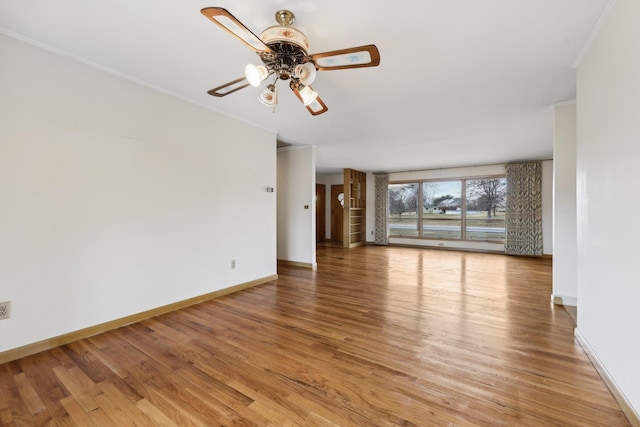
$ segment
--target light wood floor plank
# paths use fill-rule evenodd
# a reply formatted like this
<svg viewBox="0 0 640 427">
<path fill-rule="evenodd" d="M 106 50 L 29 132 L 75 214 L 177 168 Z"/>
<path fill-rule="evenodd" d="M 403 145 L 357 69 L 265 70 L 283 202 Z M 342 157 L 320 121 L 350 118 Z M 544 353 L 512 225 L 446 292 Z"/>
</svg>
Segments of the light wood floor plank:
<svg viewBox="0 0 640 427">
<path fill-rule="evenodd" d="M 287 265 L 280 266 L 278 280 L 147 320 L 0 366 L 0 425 L 120 425 L 213 426 L 217 425 L 294 426 L 424 426 L 428 425 L 485 426 L 629 426 L 628 421 L 573 336 L 574 322 L 565 310 L 550 304 L 552 269 L 549 259 L 509 257 L 502 255 L 370 246 L 348 249 L 322 245 L 317 250 L 318 271 Z"/>
</svg>

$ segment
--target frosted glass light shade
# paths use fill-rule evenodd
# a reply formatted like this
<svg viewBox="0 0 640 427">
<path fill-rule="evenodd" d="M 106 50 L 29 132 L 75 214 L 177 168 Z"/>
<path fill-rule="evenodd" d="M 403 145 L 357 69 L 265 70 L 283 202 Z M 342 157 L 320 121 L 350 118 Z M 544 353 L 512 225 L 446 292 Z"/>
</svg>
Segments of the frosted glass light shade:
<svg viewBox="0 0 640 427">
<path fill-rule="evenodd" d="M 294 70 L 294 74 L 300 81 L 303 85 L 307 86 L 313 83 L 316 77 L 317 70 L 312 62 L 308 62 L 304 64 L 299 64 L 295 66 Z"/>
<path fill-rule="evenodd" d="M 304 105 L 307 106 L 314 102 L 318 96 L 318 93 L 313 90 L 310 86 L 306 86 L 302 87 L 302 85 L 300 90 L 299 88 L 299 93 L 301 98 Z"/>
<path fill-rule="evenodd" d="M 264 90 L 258 97 L 259 101 L 266 106 L 272 106 L 277 103 L 277 99 L 276 90 L 274 85 L 268 85 Z"/>
<path fill-rule="evenodd" d="M 248 81 L 251 85 L 255 87 L 259 86 L 262 81 L 268 77 L 268 71 L 264 65 L 260 65 L 248 64 L 245 68 L 245 76 Z"/>
</svg>

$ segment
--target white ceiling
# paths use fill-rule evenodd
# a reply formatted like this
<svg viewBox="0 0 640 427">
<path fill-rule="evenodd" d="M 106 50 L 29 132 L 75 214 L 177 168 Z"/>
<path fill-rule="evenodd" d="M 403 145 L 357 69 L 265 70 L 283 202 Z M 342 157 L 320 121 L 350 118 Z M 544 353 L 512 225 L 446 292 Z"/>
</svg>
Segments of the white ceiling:
<svg viewBox="0 0 640 427">
<path fill-rule="evenodd" d="M 571 68 L 609 0 L 429 0 L 394 2 L 319 0 L 249 0 L 243 1 L 161 0 L 1 0 L 0 5 L 0 31 L 68 55 L 206 107 L 277 132 L 280 142 L 317 146 L 318 173 L 334 173 L 349 167 L 371 172 L 427 169 L 552 157 L 552 105 L 575 98 L 575 70 Z M 205 91 L 241 76 L 247 63 L 260 63 L 255 53 L 199 13 L 201 7 L 223 6 L 256 34 L 275 23 L 274 14 L 279 9 L 290 9 L 296 16 L 295 26 L 307 35 L 314 53 L 375 43 L 381 55 L 380 67 L 320 72 L 313 86 L 330 109 L 323 115 L 312 117 L 289 90 L 281 94 L 276 114 L 256 100 L 260 89 L 250 87 L 223 98 L 210 97 Z"/>
</svg>

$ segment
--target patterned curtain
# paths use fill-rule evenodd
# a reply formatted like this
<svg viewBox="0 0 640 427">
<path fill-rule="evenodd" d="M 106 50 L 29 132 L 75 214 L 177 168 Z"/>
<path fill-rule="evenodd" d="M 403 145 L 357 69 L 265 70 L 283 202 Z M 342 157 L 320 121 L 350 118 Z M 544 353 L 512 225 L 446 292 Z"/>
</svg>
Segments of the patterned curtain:
<svg viewBox="0 0 640 427">
<path fill-rule="evenodd" d="M 511 255 L 540 256 L 543 254 L 542 211 L 542 167 L 540 162 L 530 162 L 526 163 L 506 164 L 507 193 L 505 225 L 506 229 L 505 252 Z"/>
<path fill-rule="evenodd" d="M 387 226 L 388 210 L 388 189 L 389 175 L 385 173 L 375 174 L 375 245 L 388 245 L 388 230 Z"/>
</svg>

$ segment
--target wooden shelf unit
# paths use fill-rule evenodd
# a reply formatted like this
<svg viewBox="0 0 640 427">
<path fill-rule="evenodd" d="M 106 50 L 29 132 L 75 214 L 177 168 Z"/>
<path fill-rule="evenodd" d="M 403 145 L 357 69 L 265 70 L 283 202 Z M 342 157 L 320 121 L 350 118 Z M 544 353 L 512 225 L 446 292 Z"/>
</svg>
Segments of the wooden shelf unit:
<svg viewBox="0 0 640 427">
<path fill-rule="evenodd" d="M 366 244 L 366 173 L 351 169 L 344 169 L 344 193 L 345 201 L 343 221 L 343 246 L 347 248 L 352 248 Z"/>
</svg>

